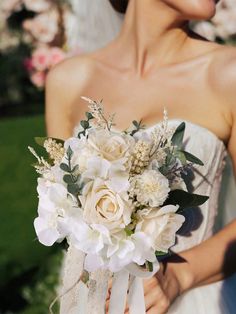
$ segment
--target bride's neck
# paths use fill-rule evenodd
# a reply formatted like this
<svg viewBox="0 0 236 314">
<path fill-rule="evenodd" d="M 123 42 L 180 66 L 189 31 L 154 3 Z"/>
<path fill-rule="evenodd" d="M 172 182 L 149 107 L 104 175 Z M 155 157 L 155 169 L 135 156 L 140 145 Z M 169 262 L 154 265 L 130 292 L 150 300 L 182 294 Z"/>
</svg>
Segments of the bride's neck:
<svg viewBox="0 0 236 314">
<path fill-rule="evenodd" d="M 176 56 L 179 56 L 189 38 L 186 31 L 187 29 L 187 24 L 179 20 L 177 12 L 161 2 L 154 0 L 130 0 L 129 5 L 125 17 L 122 29 L 119 36 L 119 40 L 128 52 L 132 66 L 137 73 L 141 75 L 148 71 L 153 65 L 160 66 L 174 62 L 177 62 Z"/>
</svg>

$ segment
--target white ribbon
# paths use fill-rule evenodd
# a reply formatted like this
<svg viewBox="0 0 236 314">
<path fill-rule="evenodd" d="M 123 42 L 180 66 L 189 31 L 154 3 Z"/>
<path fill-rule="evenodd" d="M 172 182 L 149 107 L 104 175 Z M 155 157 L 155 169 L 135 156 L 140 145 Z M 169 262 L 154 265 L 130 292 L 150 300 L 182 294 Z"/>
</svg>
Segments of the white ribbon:
<svg viewBox="0 0 236 314">
<path fill-rule="evenodd" d="M 128 293 L 129 314 L 146 314 L 145 303 L 143 285 L 143 279 L 147 279 L 152 277 L 159 269 L 159 263 L 155 262 L 153 265 L 153 270 L 154 271 L 150 272 L 142 268 L 135 264 L 131 264 L 126 267 L 126 269 L 122 270 L 114 275 L 112 282 L 112 290 L 110 299 L 109 310 L 109 314 L 124 314 L 126 302 L 127 293 Z"/>
</svg>

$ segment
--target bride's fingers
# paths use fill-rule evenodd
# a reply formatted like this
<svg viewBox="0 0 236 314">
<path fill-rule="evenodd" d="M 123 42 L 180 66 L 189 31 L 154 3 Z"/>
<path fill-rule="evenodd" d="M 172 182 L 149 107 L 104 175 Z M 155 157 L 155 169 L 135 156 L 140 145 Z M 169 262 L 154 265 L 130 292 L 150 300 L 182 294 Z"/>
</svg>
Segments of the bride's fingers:
<svg viewBox="0 0 236 314">
<path fill-rule="evenodd" d="M 162 302 L 161 301 L 163 297 L 163 293 L 160 289 L 155 287 L 155 288 L 150 291 L 149 292 L 145 297 L 145 301 L 146 311 L 150 309 L 156 304 L 160 302 Z"/>
<path fill-rule="evenodd" d="M 158 279 L 153 277 L 153 278 L 148 279 L 144 279 L 143 281 L 144 295 L 148 294 L 150 290 L 152 290 L 156 285 L 160 285 L 158 281 Z"/>
<path fill-rule="evenodd" d="M 150 299 L 150 304 L 149 308 L 148 305 L 146 308 L 147 314 L 163 314 L 167 313 L 168 310 L 170 305 L 169 299 L 167 297 L 164 293 L 163 291 L 156 291 L 154 299 Z"/>
</svg>

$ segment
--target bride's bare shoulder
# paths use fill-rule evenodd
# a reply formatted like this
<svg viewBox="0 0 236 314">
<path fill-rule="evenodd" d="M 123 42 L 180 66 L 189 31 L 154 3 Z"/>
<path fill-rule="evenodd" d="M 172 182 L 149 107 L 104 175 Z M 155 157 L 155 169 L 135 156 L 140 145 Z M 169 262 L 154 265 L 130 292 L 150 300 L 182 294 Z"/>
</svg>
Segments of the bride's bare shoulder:
<svg viewBox="0 0 236 314">
<path fill-rule="evenodd" d="M 59 86 L 63 89 L 65 88 L 67 91 L 68 87 L 70 91 L 73 91 L 73 87 L 77 89 L 81 84 L 81 88 L 85 82 L 91 77 L 94 67 L 94 63 L 93 58 L 91 58 L 89 54 L 83 54 L 71 57 L 65 60 L 53 68 L 49 73 L 47 77 L 47 85 L 54 85 Z"/>
<path fill-rule="evenodd" d="M 220 48 L 216 50 L 216 52 L 213 57 L 211 66 L 212 74 L 216 74 L 219 83 L 223 83 L 227 83 L 231 81 L 231 79 L 236 79 L 236 47 L 232 46 L 221 46 Z M 227 82 L 224 80 L 228 78 Z"/>
<path fill-rule="evenodd" d="M 66 138 L 71 135 L 72 126 L 70 120 L 71 111 L 74 103 L 78 103 L 78 100 L 83 93 L 85 87 L 89 84 L 90 80 L 93 76 L 94 66 L 92 58 L 91 58 L 85 54 L 83 55 L 75 56 L 65 60 L 53 68 L 48 74 L 46 82 L 46 122 L 48 134 L 51 136 L 62 138 Z"/>
<path fill-rule="evenodd" d="M 216 91 L 218 91 L 224 99 L 231 99 L 235 107 L 236 87 L 236 47 L 232 46 L 223 46 L 217 50 L 212 59 L 210 70 L 210 76 L 212 84 Z"/>
</svg>

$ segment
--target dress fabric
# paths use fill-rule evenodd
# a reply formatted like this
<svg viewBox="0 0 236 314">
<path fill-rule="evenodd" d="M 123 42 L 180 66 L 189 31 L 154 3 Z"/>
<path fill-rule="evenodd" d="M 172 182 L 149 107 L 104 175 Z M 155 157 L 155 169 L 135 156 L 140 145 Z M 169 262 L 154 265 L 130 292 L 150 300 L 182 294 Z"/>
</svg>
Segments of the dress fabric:
<svg viewBox="0 0 236 314">
<path fill-rule="evenodd" d="M 189 189 L 192 192 L 209 196 L 209 200 L 200 207 L 188 209 L 185 214 L 186 221 L 178 233 L 176 244 L 172 249 L 176 253 L 192 247 L 212 236 L 218 211 L 218 199 L 221 186 L 222 174 L 224 169 L 227 152 L 224 143 L 213 133 L 205 128 L 185 120 L 186 126 L 184 141 L 185 150 L 192 153 L 204 162 L 204 166 L 196 166 L 194 175 L 187 174 L 185 179 Z M 104 306 L 109 275 L 109 271 L 97 271 L 92 274 L 92 279 L 89 283 L 89 290 L 83 283 L 75 284 L 80 276 L 83 264 L 83 253 L 79 252 L 70 245 L 64 262 L 62 292 L 69 290 L 61 299 L 60 314 L 105 314 Z M 194 288 L 176 299 L 170 308 L 167 314 L 232 314 L 236 313 L 236 274 L 225 280 L 201 287 Z M 182 120 L 169 120 L 169 126 L 178 126 Z M 147 128 L 145 132 L 150 132 L 156 125 Z M 212 257 L 206 255 L 206 259 Z"/>
</svg>

